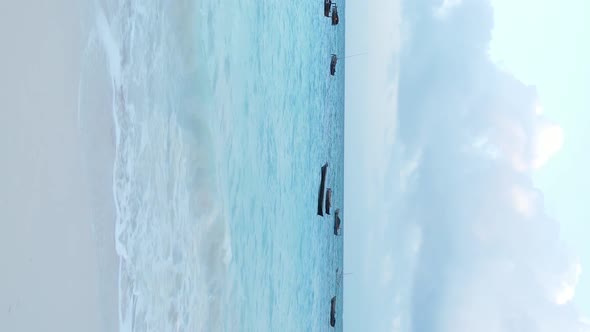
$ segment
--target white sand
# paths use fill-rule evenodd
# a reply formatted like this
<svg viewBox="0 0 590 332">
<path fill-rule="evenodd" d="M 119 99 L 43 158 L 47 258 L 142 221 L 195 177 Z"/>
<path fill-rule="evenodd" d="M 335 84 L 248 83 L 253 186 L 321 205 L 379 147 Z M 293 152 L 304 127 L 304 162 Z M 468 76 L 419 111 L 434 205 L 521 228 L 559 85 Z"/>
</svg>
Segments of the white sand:
<svg viewBox="0 0 590 332">
<path fill-rule="evenodd" d="M 0 276 L 0 331 L 117 331 L 117 260 L 114 250 L 113 228 L 112 173 L 113 144 L 110 99 L 106 76 L 91 77 L 86 80 L 97 88 L 91 97 L 93 108 L 85 110 L 84 132 L 78 131 L 78 87 L 81 49 L 86 37 L 80 23 L 82 10 L 76 0 L 21 0 L 0 2 Z"/>
</svg>

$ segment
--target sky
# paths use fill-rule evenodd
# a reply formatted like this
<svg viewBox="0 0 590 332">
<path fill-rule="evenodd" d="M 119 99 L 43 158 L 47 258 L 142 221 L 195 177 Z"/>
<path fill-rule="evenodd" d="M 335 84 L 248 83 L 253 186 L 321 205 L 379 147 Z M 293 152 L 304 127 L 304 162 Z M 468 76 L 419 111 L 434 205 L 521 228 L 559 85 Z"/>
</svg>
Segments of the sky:
<svg viewBox="0 0 590 332">
<path fill-rule="evenodd" d="M 346 7 L 347 54 L 369 50 L 365 60 L 346 63 L 345 223 L 345 273 L 345 301 L 344 324 L 347 331 L 590 331 L 587 318 L 590 313 L 590 273 L 584 274 L 584 266 L 590 266 L 590 244 L 584 242 L 589 226 L 583 221 L 588 214 L 584 206 L 589 158 L 582 147 L 588 141 L 590 70 L 587 60 L 590 52 L 584 15 L 590 8 L 584 1 L 568 1 L 448 0 L 390 1 L 368 15 L 364 3 L 350 0 Z"/>
<path fill-rule="evenodd" d="M 497 22 L 491 45 L 491 56 L 498 65 L 513 73 L 521 80 L 537 87 L 543 113 L 557 122 L 562 129 L 564 137 L 563 146 L 547 165 L 534 174 L 535 182 L 545 194 L 547 212 L 559 219 L 563 236 L 579 255 L 582 267 L 587 266 L 589 273 L 582 273 L 576 292 L 581 295 L 574 298 L 586 315 L 590 317 L 590 245 L 586 235 L 590 233 L 590 225 L 587 221 L 590 217 L 590 212 L 586 207 L 586 199 L 590 194 L 590 177 L 585 175 L 590 166 L 590 156 L 585 151 L 585 143 L 590 140 L 590 68 L 590 39 L 586 33 L 590 28 L 590 23 L 586 21 L 586 13 L 590 12 L 590 2 L 581 0 L 569 0 L 560 2 L 548 1 L 521 1 L 517 3 L 513 1 L 495 0 L 494 5 Z M 520 17 L 528 16 L 533 24 L 517 27 Z M 517 46 L 519 40 L 523 40 L 525 36 L 531 36 L 525 50 Z M 529 11 L 534 7 L 536 11 Z"/>
</svg>

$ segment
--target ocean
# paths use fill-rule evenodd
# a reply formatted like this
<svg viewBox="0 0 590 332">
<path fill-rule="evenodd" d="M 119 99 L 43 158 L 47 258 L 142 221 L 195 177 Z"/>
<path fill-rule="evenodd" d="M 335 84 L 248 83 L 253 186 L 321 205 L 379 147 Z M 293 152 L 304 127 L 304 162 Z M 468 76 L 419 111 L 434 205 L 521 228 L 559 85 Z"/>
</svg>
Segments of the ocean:
<svg viewBox="0 0 590 332">
<path fill-rule="evenodd" d="M 284 1 L 244 0 L 229 2 L 206 0 L 150 1 L 104 1 L 95 5 L 91 30 L 83 59 L 87 69 L 105 62 L 111 86 L 116 153 L 113 169 L 113 192 L 116 210 L 115 241 L 119 261 L 119 331 L 330 331 L 330 298 L 338 296 L 336 331 L 342 331 L 342 279 L 337 277 L 336 270 L 343 271 L 343 237 L 332 235 L 334 213 L 321 217 L 316 215 L 321 166 L 328 161 L 327 187 L 333 188 L 332 210 L 340 208 L 344 231 L 346 221 L 343 205 L 344 130 L 344 64 L 338 63 L 335 77 L 329 74 L 330 53 L 344 54 L 345 3 L 338 3 L 341 24 L 331 27 L 329 18 L 324 17 L 322 0 Z"/>
</svg>

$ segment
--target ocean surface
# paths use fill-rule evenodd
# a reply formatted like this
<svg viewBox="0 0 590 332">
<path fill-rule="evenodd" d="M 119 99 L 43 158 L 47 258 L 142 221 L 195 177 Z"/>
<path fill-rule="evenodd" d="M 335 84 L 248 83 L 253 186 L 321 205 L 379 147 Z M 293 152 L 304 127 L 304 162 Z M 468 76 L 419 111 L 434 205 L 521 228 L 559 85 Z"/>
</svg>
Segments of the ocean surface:
<svg viewBox="0 0 590 332">
<path fill-rule="evenodd" d="M 346 214 L 343 208 L 344 118 L 344 63 L 337 64 L 336 76 L 329 76 L 330 53 L 344 55 L 344 3 L 339 3 L 340 24 L 334 27 L 323 15 L 322 0 L 283 1 L 247 0 L 231 1 L 198 0 L 156 1 L 102 1 L 93 7 L 93 20 L 83 59 L 87 70 L 104 67 L 111 88 L 116 150 L 112 190 L 116 208 L 115 241 L 119 262 L 119 331 L 333 331 L 329 324 L 330 298 L 338 296 L 336 331 L 342 331 L 342 282 L 335 269 L 343 270 L 343 236 L 333 236 L 333 216 L 316 216 L 321 164 L 329 162 L 327 186 L 333 188 L 332 209 L 340 208 L 345 231 Z M 82 80 L 92 79 L 91 75 L 82 75 L 81 90 L 86 86 Z"/>
</svg>

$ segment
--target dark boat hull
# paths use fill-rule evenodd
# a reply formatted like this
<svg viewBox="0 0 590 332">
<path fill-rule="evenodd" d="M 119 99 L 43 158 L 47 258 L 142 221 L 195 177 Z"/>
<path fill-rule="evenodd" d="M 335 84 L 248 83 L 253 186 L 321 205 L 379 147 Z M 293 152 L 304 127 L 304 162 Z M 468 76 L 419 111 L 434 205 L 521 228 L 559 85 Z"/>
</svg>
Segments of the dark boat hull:
<svg viewBox="0 0 590 332">
<path fill-rule="evenodd" d="M 332 193 L 332 189 L 330 188 L 327 189 L 325 204 L 325 208 L 326 214 L 330 215 L 331 201 Z"/>
<path fill-rule="evenodd" d="M 335 75 L 336 69 L 337 60 L 337 56 L 333 54 L 331 57 L 330 68 L 330 75 L 333 76 Z"/>
<path fill-rule="evenodd" d="M 334 235 L 338 236 L 339 235 L 338 232 L 340 228 L 341 222 L 341 220 L 339 214 L 339 210 L 337 209 L 335 213 L 334 226 Z"/>
<path fill-rule="evenodd" d="M 330 324 L 333 328 L 335 326 L 336 322 L 335 313 L 336 315 L 336 296 L 334 296 L 331 300 L 331 309 L 330 320 Z"/>
<path fill-rule="evenodd" d="M 325 17 L 329 17 L 330 15 L 330 10 L 332 5 L 331 0 L 324 0 L 324 15 Z"/>
<path fill-rule="evenodd" d="M 338 25 L 339 21 L 339 17 L 337 9 L 337 7 L 334 7 L 332 10 L 331 21 L 331 25 L 333 26 Z"/>
<path fill-rule="evenodd" d="M 321 179 L 318 197 L 317 215 L 323 216 L 324 215 L 323 210 L 324 194 L 325 188 L 326 175 L 327 173 L 328 163 L 327 163 L 322 166 L 321 171 Z"/>
</svg>

